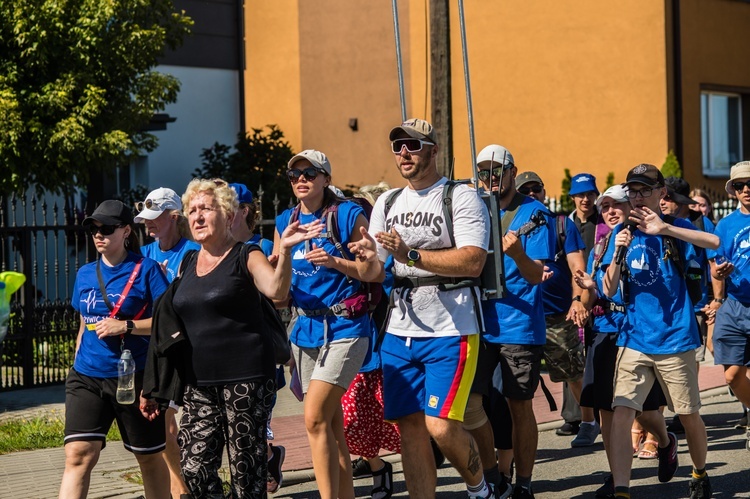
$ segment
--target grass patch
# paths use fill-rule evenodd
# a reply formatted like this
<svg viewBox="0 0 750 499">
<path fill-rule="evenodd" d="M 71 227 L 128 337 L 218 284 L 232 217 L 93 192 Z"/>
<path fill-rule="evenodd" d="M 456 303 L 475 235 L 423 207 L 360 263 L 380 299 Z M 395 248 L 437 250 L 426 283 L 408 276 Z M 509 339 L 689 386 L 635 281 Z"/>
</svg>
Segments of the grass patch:
<svg viewBox="0 0 750 499">
<path fill-rule="evenodd" d="M 61 414 L 53 412 L 47 415 L 42 415 L 31 418 L 13 419 L 0 423 L 0 455 L 20 451 L 62 447 L 64 436 L 64 420 Z M 121 441 L 121 436 L 117 425 L 113 424 L 107 435 L 107 440 Z"/>
</svg>

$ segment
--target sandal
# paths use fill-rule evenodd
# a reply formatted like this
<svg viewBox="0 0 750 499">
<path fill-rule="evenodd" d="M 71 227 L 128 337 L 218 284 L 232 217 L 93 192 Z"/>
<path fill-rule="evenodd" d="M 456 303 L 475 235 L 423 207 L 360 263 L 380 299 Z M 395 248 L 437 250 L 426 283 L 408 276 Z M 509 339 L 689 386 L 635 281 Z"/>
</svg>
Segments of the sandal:
<svg viewBox="0 0 750 499">
<path fill-rule="evenodd" d="M 633 457 L 637 457 L 641 446 L 646 437 L 645 433 L 641 430 L 635 429 L 631 429 L 631 433 L 634 435 L 638 435 L 637 441 L 632 442 L 633 450 Z"/>
<path fill-rule="evenodd" d="M 638 453 L 638 459 L 656 459 L 658 456 L 658 442 L 653 440 L 646 440 L 643 444 L 642 450 Z M 654 449 L 652 450 L 646 447 L 650 446 Z"/>
</svg>

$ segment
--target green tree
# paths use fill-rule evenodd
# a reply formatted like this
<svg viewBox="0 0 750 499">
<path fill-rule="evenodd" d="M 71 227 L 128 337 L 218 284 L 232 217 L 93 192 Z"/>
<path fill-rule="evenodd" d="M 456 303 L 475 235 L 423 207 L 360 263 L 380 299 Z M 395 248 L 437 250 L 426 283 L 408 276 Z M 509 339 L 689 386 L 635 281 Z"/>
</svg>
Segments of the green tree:
<svg viewBox="0 0 750 499">
<path fill-rule="evenodd" d="M 670 149 L 667 157 L 665 161 L 660 170 L 664 177 L 673 177 L 682 178 L 683 173 L 674 151 Z"/>
<path fill-rule="evenodd" d="M 244 183 L 256 196 L 260 187 L 263 191 L 262 217 L 266 219 L 275 217 L 273 201 L 276 196 L 280 203 L 279 209 L 285 208 L 293 196 L 285 172 L 288 161 L 295 155 L 288 141 L 284 140 L 284 133 L 275 125 L 268 125 L 263 128 L 254 128 L 248 134 L 240 132 L 232 152 L 232 147 L 218 143 L 202 151 L 202 167 L 195 170 L 193 177 L 208 178 L 222 178 L 232 183 Z"/>
<path fill-rule="evenodd" d="M 567 213 L 571 213 L 575 209 L 575 205 L 572 199 L 568 194 L 570 190 L 572 177 L 569 169 L 565 167 L 564 172 L 564 177 L 562 181 L 560 201 L 561 205 L 561 212 Z"/>
<path fill-rule="evenodd" d="M 140 154 L 153 150 L 158 143 L 155 136 L 142 130 L 153 114 L 176 100 L 180 84 L 176 78 L 151 70 L 168 47 L 174 50 L 189 32 L 192 21 L 182 12 L 176 12 L 171 0 L 3 0 L 0 4 L 0 177 L 0 192 L 21 191 L 34 184 L 39 191 L 61 192 L 75 185 L 86 186 L 91 171 L 108 171 L 132 154 Z"/>
</svg>

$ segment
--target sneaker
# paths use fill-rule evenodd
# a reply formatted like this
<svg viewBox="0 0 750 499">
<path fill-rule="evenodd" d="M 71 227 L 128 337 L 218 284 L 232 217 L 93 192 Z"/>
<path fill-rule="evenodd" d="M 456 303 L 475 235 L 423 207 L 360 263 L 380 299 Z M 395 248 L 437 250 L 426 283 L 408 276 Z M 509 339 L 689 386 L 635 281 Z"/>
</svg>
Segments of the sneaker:
<svg viewBox="0 0 750 499">
<path fill-rule="evenodd" d="M 434 440 L 431 437 L 430 442 L 432 449 L 436 468 L 439 469 L 443 465 L 445 461 L 445 457 L 444 455 Z"/>
<path fill-rule="evenodd" d="M 495 499 L 506 499 L 510 498 L 513 492 L 513 487 L 504 474 L 501 473 L 501 478 L 499 482 L 494 486 Z"/>
<path fill-rule="evenodd" d="M 746 433 L 746 440 L 747 438 L 746 447 L 750 452 L 750 429 L 748 429 Z"/>
<path fill-rule="evenodd" d="M 712 497 L 712 491 L 709 479 L 707 475 L 702 478 L 698 479 L 692 478 L 689 483 L 690 499 L 706 499 Z"/>
<path fill-rule="evenodd" d="M 268 463 L 267 488 L 267 493 L 275 493 L 282 485 L 283 480 L 282 467 L 285 457 L 285 447 L 281 446 L 274 446 L 270 444 L 272 456 Z"/>
<path fill-rule="evenodd" d="M 580 420 L 575 422 L 565 422 L 562 426 L 558 428 L 555 432 L 558 436 L 570 436 L 575 435 L 579 432 Z"/>
<path fill-rule="evenodd" d="M 371 477 L 373 474 L 369 462 L 363 458 L 360 457 L 353 461 L 352 460 L 353 478 L 355 479 Z"/>
<path fill-rule="evenodd" d="M 533 493 L 530 488 L 524 487 L 520 487 L 516 486 L 512 495 L 512 499 L 516 499 L 533 498 L 535 497 Z"/>
<path fill-rule="evenodd" d="M 668 435 L 670 442 L 666 448 L 658 447 L 658 480 L 663 483 L 670 481 L 673 477 L 678 467 L 677 438 L 674 433 L 669 432 Z"/>
<path fill-rule="evenodd" d="M 270 425 L 270 418 L 267 423 L 266 432 L 267 436 L 267 440 L 271 441 L 274 440 L 274 433 Z"/>
<path fill-rule="evenodd" d="M 613 475 L 609 474 L 605 479 L 604 484 L 600 488 L 595 491 L 595 497 L 600 498 L 607 499 L 614 498 L 615 490 L 614 484 Z"/>
<path fill-rule="evenodd" d="M 582 423 L 576 436 L 571 442 L 571 447 L 575 448 L 580 447 L 593 446 L 600 432 L 600 426 L 596 421 L 594 424 Z"/>
<path fill-rule="evenodd" d="M 677 434 L 684 434 L 685 430 L 680 420 L 679 415 L 675 415 L 669 425 L 667 425 L 667 431 Z"/>
<path fill-rule="evenodd" d="M 373 487 L 371 494 L 372 499 L 390 499 L 393 493 L 393 469 L 391 464 L 387 461 L 383 461 L 384 465 L 383 468 L 372 473 L 373 481 Z"/>
<path fill-rule="evenodd" d="M 745 429 L 748 425 L 748 416 L 747 411 L 745 411 L 742 416 L 738 419 L 735 428 L 740 429 Z"/>
</svg>

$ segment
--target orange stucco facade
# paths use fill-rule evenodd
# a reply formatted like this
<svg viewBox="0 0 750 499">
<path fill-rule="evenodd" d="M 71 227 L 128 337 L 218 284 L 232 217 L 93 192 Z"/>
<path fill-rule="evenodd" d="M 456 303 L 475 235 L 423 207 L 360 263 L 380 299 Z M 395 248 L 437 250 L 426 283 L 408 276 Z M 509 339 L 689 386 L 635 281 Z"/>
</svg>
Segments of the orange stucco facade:
<svg viewBox="0 0 750 499">
<path fill-rule="evenodd" d="M 594 173 L 602 186 L 609 171 L 620 182 L 629 168 L 644 161 L 660 166 L 675 143 L 671 1 L 637 0 L 617 3 L 583 0 L 574 2 L 513 0 L 506 2 L 464 2 L 477 151 L 489 143 L 501 143 L 513 153 L 520 170 L 532 169 L 541 175 L 551 196 L 560 192 L 564 171 Z M 248 128 L 277 123 L 297 150 L 312 148 L 324 151 L 332 161 L 335 185 L 358 186 L 385 180 L 394 185 L 403 185 L 388 148 L 387 133 L 401 118 L 391 3 L 342 0 L 277 0 L 273 2 L 245 0 L 246 74 L 246 121 Z M 704 83 L 721 83 L 750 88 L 750 66 L 736 63 L 737 47 L 725 48 L 730 37 L 747 48 L 750 36 L 750 4 L 731 0 L 683 0 L 681 4 L 683 152 L 686 178 L 697 186 L 707 182 L 700 172 L 700 88 Z M 407 115 L 430 119 L 428 0 L 400 0 L 399 7 Z M 451 2 L 451 34 L 453 141 L 457 179 L 471 176 L 471 158 L 457 2 Z M 353 117 L 358 121 L 356 132 L 348 124 Z"/>
</svg>

